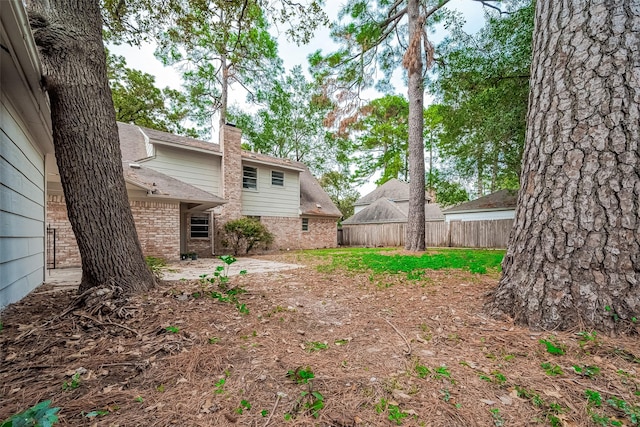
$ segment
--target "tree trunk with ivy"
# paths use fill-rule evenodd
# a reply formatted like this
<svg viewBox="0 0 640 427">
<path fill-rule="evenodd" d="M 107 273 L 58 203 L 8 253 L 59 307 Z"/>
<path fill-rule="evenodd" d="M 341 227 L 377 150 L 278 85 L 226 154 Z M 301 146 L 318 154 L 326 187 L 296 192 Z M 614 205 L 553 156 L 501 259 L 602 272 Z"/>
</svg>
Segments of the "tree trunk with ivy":
<svg viewBox="0 0 640 427">
<path fill-rule="evenodd" d="M 607 331 L 635 329 L 640 313 L 640 157 L 638 149 L 640 134 L 640 11 L 634 0 L 591 0 L 560 2 L 536 1 L 536 20 L 526 143 L 516 217 L 499 285 L 487 307 L 494 315 L 509 315 L 518 323 L 537 329 L 593 328 Z"/>
<path fill-rule="evenodd" d="M 154 277 L 145 263 L 128 200 L 122 168 L 118 131 L 106 71 L 106 58 L 102 38 L 102 23 L 99 0 L 30 0 L 28 7 L 30 23 L 43 65 L 44 73 L 43 79 L 50 99 L 55 153 L 66 202 L 69 220 L 76 238 L 82 262 L 81 292 L 105 285 L 119 288 L 128 293 L 147 290 L 154 285 Z"/>
</svg>

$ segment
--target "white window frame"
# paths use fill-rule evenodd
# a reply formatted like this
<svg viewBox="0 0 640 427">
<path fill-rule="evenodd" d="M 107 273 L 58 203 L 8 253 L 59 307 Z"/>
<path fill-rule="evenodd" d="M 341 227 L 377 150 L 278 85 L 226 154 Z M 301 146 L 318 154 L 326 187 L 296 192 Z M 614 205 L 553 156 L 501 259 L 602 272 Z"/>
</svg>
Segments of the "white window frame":
<svg viewBox="0 0 640 427">
<path fill-rule="evenodd" d="M 272 170 L 271 173 L 271 185 L 275 187 L 284 187 L 285 185 L 285 173 L 282 171 Z M 282 176 L 278 177 L 274 177 L 274 174 L 279 174 Z M 280 182 L 279 184 L 276 182 Z"/>
<path fill-rule="evenodd" d="M 243 166 L 242 184 L 242 188 L 246 190 L 250 190 L 257 191 L 258 187 L 258 168 L 251 166 Z M 251 169 L 255 172 L 255 176 L 251 176 L 251 174 L 247 174 Z"/>
<path fill-rule="evenodd" d="M 308 232 L 309 230 L 309 218 L 302 218 L 302 231 L 304 232 Z"/>
</svg>

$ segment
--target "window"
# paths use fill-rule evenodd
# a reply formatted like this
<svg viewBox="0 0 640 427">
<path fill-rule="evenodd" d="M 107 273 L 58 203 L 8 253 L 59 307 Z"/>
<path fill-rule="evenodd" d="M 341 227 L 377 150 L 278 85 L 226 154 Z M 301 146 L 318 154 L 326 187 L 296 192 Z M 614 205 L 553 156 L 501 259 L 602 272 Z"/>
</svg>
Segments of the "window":
<svg viewBox="0 0 640 427">
<path fill-rule="evenodd" d="M 248 166 L 243 166 L 243 189 L 250 189 L 257 190 L 257 168 L 252 167 Z"/>
<path fill-rule="evenodd" d="M 192 216 L 190 224 L 190 238 L 209 238 L 209 216 Z"/>
<path fill-rule="evenodd" d="M 302 231 L 309 231 L 309 227 L 308 220 L 309 222 L 308 218 L 302 218 Z"/>
<path fill-rule="evenodd" d="M 274 186 L 284 186 L 284 172 L 280 171 L 271 171 L 271 184 Z"/>
</svg>

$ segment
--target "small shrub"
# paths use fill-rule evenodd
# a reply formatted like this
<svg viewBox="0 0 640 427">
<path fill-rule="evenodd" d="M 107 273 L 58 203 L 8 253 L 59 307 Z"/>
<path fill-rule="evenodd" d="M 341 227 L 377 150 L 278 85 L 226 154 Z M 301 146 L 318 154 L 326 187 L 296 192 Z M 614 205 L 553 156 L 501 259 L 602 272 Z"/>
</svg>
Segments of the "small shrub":
<svg viewBox="0 0 640 427">
<path fill-rule="evenodd" d="M 236 256 L 242 249 L 246 255 L 255 247 L 260 247 L 267 248 L 273 241 L 273 236 L 260 221 L 250 218 L 245 217 L 227 222 L 224 226 L 224 230 L 226 234 L 228 244 Z"/>
</svg>

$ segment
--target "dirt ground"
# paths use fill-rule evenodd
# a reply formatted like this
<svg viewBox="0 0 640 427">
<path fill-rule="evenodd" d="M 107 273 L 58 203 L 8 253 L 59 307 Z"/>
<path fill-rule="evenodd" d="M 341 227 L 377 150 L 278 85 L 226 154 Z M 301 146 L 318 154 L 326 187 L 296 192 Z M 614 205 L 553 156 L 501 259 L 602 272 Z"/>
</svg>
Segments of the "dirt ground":
<svg viewBox="0 0 640 427">
<path fill-rule="evenodd" d="M 57 291 L 47 284 L 0 314 L 0 421 L 49 398 L 59 410 L 60 425 L 135 426 L 425 426 L 634 425 L 640 416 L 639 376 L 640 346 L 636 337 L 609 337 L 587 331 L 535 332 L 487 317 L 481 306 L 497 283 L 497 274 L 474 274 L 458 271 L 427 271 L 420 280 L 409 280 L 403 275 L 378 276 L 317 268 L 325 260 L 294 253 L 261 258 L 304 265 L 296 269 L 231 277 L 229 287 L 247 290 L 236 295 L 218 293 L 224 301 L 199 295 L 219 288 L 192 280 L 165 281 L 153 291 L 130 299 L 127 319 L 99 317 L 76 309 L 60 317 L 75 297 L 75 291 L 64 287 Z M 560 349 L 564 354 L 552 354 L 546 349 Z"/>
</svg>

